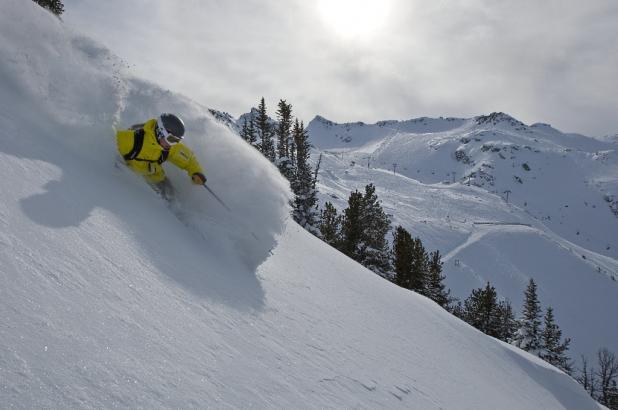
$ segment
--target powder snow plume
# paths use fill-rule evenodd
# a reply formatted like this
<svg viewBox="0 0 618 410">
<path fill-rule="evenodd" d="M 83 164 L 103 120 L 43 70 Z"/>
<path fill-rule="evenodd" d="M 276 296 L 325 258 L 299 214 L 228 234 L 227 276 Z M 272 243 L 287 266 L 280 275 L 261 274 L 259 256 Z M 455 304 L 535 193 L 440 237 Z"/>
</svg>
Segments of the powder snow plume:
<svg viewBox="0 0 618 410">
<path fill-rule="evenodd" d="M 229 255 L 241 259 L 253 270 L 269 255 L 289 213 L 290 190 L 287 183 L 273 166 L 258 152 L 213 119 L 206 108 L 181 96 L 130 76 L 126 63 L 92 40 L 65 29 L 58 20 L 52 22 L 56 29 L 46 33 L 47 39 L 43 42 L 33 34 L 38 24 L 49 24 L 49 14 L 42 10 L 36 10 L 35 18 L 9 19 L 9 13 L 3 13 L 2 24 L 7 34 L 1 41 L 2 58 L 6 63 L 1 66 L 2 112 L 7 150 L 16 150 L 18 145 L 9 141 L 28 134 L 36 135 L 72 154 L 74 158 L 89 162 L 88 167 L 96 173 L 113 174 L 115 160 L 119 158 L 115 148 L 114 128 L 121 128 L 153 118 L 163 112 L 172 112 L 182 117 L 187 127 L 186 144 L 194 150 L 206 172 L 209 187 L 224 201 L 231 211 L 226 210 L 204 189 L 190 183 L 188 176 L 170 164 L 164 165 L 177 193 L 177 201 L 173 211 L 199 235 L 230 242 L 232 246 L 222 245 L 220 249 L 233 249 L 236 255 Z M 120 183 L 132 184 L 136 190 L 142 190 L 144 183 L 139 177 L 128 177 Z M 6 7 L 15 7 L 14 1 Z M 66 164 L 56 163 L 62 169 Z M 104 206 L 93 202 L 92 206 Z M 157 201 L 154 196 L 148 201 Z"/>
</svg>

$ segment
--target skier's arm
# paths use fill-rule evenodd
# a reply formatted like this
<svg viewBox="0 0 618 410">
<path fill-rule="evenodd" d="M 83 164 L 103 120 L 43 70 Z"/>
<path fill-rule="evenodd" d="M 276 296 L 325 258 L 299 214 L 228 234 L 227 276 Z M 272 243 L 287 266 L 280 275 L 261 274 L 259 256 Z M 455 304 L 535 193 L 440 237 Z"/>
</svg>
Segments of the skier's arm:
<svg viewBox="0 0 618 410">
<path fill-rule="evenodd" d="M 181 143 L 172 146 L 168 159 L 172 163 L 182 169 L 186 171 L 188 175 L 192 178 L 194 174 L 198 173 L 203 175 L 204 172 L 195 155 L 189 148 Z"/>
</svg>

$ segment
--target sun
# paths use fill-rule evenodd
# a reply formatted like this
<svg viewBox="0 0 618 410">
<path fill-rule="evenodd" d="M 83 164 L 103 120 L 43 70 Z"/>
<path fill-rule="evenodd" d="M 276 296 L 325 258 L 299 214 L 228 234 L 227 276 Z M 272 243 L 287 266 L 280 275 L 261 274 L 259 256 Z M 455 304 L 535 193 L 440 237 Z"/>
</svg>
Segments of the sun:
<svg viewBox="0 0 618 410">
<path fill-rule="evenodd" d="M 367 39 L 373 36 L 384 24 L 390 8 L 388 0 L 319 0 L 318 5 L 318 9 L 321 16 L 325 23 L 341 37 L 345 39 Z"/>
</svg>

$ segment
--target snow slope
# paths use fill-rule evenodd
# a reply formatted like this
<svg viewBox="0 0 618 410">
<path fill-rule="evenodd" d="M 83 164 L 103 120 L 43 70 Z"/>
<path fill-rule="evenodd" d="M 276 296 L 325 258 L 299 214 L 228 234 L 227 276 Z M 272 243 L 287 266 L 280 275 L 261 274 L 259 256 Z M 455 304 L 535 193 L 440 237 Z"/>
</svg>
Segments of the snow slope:
<svg viewBox="0 0 618 410">
<path fill-rule="evenodd" d="M 4 408 L 244 408 L 589 409 L 599 408 L 575 381 L 544 362 L 477 332 L 424 298 L 382 280 L 303 231 L 287 218 L 289 190 L 274 168 L 207 114 L 207 109 L 170 92 L 129 77 L 116 57 L 86 38 L 66 30 L 60 22 L 31 2 L 5 0 L 0 18 L 0 288 L 0 402 Z M 171 209 L 137 178 L 114 165 L 115 153 L 110 123 L 123 126 L 164 110 L 181 112 L 189 127 L 188 140 L 205 164 L 212 186 L 234 211 L 227 214 L 204 190 L 189 185 L 184 175 L 170 173 L 179 194 L 179 203 Z M 250 228 L 259 240 L 246 234 Z"/>
<path fill-rule="evenodd" d="M 363 188 L 367 183 L 374 183 L 387 213 L 393 215 L 393 225 L 402 225 L 423 241 L 429 250 L 439 249 L 444 256 L 447 283 L 457 297 L 466 298 L 472 290 L 490 281 L 502 296 L 510 299 L 519 313 L 524 291 L 530 277 L 539 283 L 540 298 L 544 307 L 554 306 L 557 320 L 565 335 L 572 337 L 571 356 L 577 359 L 581 353 L 591 357 L 602 345 L 618 352 L 618 235 L 618 214 L 611 209 L 618 203 L 608 201 L 618 193 L 618 157 L 613 143 L 579 135 L 564 134 L 545 124 L 526 125 L 503 113 L 469 119 L 421 118 L 402 122 L 386 121 L 375 124 L 337 124 L 318 116 L 309 125 L 310 138 L 317 147 L 312 158 L 323 155 L 319 187 L 323 201 L 331 201 L 340 209 L 346 208 L 350 191 Z"/>
</svg>

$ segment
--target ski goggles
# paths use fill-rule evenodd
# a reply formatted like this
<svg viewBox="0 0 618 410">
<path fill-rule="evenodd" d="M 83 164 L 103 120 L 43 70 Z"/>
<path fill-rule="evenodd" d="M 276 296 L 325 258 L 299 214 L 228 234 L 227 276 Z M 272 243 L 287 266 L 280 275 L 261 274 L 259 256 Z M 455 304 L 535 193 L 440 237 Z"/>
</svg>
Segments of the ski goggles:
<svg viewBox="0 0 618 410">
<path fill-rule="evenodd" d="M 184 138 L 176 136 L 167 131 L 165 127 L 164 127 L 160 118 L 158 118 L 157 121 L 157 126 L 160 136 L 160 138 L 164 138 L 168 143 L 173 145 L 174 144 L 178 143 Z"/>
</svg>

